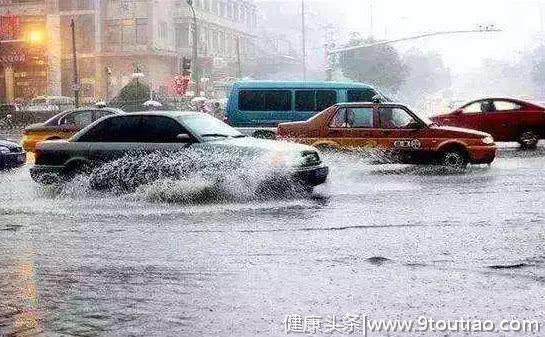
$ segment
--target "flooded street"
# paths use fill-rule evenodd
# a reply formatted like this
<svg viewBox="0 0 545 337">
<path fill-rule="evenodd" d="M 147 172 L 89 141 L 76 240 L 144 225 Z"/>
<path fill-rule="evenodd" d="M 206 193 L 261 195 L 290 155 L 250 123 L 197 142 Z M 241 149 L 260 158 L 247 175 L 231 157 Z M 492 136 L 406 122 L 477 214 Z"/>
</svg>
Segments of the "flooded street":
<svg viewBox="0 0 545 337">
<path fill-rule="evenodd" d="M 514 318 L 544 321 L 545 279 L 545 149 L 528 152 L 505 146 L 492 166 L 476 166 L 461 174 L 444 174 L 433 168 L 396 165 L 371 165 L 369 160 L 345 154 L 325 156 L 332 172 L 328 182 L 308 197 L 240 202 L 235 200 L 218 203 L 165 203 L 156 199 L 158 189 L 167 194 L 186 193 L 182 186 L 166 184 L 132 194 L 87 192 L 76 183 L 59 190 L 41 187 L 30 180 L 28 167 L 0 174 L 0 336 L 284 336 L 286 315 L 296 314 L 326 316 L 362 313 L 375 319 L 394 318 L 411 320 L 423 316 L 438 319 L 470 318 L 497 321 Z"/>
</svg>

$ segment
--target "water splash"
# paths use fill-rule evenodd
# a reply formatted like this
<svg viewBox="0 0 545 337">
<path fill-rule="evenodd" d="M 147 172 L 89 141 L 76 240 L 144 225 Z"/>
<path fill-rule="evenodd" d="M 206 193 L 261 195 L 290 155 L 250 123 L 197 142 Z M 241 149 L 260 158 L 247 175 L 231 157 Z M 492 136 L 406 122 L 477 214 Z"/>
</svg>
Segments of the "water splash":
<svg viewBox="0 0 545 337">
<path fill-rule="evenodd" d="M 59 192 L 60 196 L 79 197 L 92 195 L 99 196 L 106 194 L 122 195 L 131 198 L 155 202 L 190 203 L 226 202 L 301 196 L 306 190 L 292 181 L 288 168 L 274 165 L 274 153 L 270 153 L 242 156 L 237 152 L 205 149 L 194 149 L 175 153 L 128 154 L 119 159 L 107 163 L 94 169 L 89 173 L 76 176 L 73 180 L 62 185 Z"/>
</svg>

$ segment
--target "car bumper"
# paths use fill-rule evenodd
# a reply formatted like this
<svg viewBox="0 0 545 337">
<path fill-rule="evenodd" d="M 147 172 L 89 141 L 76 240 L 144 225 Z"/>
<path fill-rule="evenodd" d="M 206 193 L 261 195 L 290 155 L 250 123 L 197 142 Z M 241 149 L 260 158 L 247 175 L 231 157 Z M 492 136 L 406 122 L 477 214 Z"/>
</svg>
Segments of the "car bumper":
<svg viewBox="0 0 545 337">
<path fill-rule="evenodd" d="M 312 186 L 312 187 L 320 185 L 326 182 L 329 172 L 329 168 L 326 166 L 318 166 L 316 167 L 307 168 L 303 169 L 300 169 L 292 173 L 292 178 L 298 182 L 308 186 Z"/>
<path fill-rule="evenodd" d="M 496 156 L 497 150 L 496 146 L 475 146 L 469 148 L 470 162 L 473 164 L 489 164 L 493 162 Z"/>
<path fill-rule="evenodd" d="M 27 157 L 25 152 L 12 152 L 4 154 L 0 154 L 0 168 L 10 168 L 19 167 L 25 165 Z"/>
<path fill-rule="evenodd" d="M 36 182 L 44 184 L 52 184 L 58 182 L 64 170 L 64 166 L 44 166 L 37 165 L 29 169 L 30 173 L 32 179 Z"/>
</svg>

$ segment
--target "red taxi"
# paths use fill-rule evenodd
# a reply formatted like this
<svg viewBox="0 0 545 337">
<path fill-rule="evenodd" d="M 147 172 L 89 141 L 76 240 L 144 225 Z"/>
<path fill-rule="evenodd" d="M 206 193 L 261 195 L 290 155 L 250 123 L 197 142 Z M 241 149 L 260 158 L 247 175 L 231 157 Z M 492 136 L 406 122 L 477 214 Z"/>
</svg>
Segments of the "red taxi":
<svg viewBox="0 0 545 337">
<path fill-rule="evenodd" d="M 419 116 L 403 105 L 399 104 L 355 103 L 346 103 L 334 105 L 304 122 L 281 123 L 278 127 L 278 137 L 284 139 L 314 146 L 323 149 L 340 149 L 377 148 L 385 151 L 401 162 L 418 164 L 423 163 L 438 164 L 451 167 L 463 168 L 470 164 L 491 164 L 495 158 L 496 152 L 496 146 L 490 134 L 473 130 L 453 127 L 439 126 L 427 118 Z"/>
</svg>

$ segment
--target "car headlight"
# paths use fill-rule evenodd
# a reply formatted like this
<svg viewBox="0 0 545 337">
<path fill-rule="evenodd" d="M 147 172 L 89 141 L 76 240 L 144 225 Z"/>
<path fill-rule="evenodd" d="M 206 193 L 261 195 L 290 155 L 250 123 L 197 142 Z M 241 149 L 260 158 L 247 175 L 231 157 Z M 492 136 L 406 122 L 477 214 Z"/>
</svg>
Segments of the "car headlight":
<svg viewBox="0 0 545 337">
<path fill-rule="evenodd" d="M 0 153 L 5 154 L 10 153 L 11 151 L 8 147 L 2 146 L 0 146 Z"/>
<path fill-rule="evenodd" d="M 484 138 L 483 137 L 482 142 L 485 144 L 489 145 L 494 143 L 494 140 L 492 136 L 488 136 Z"/>
</svg>

